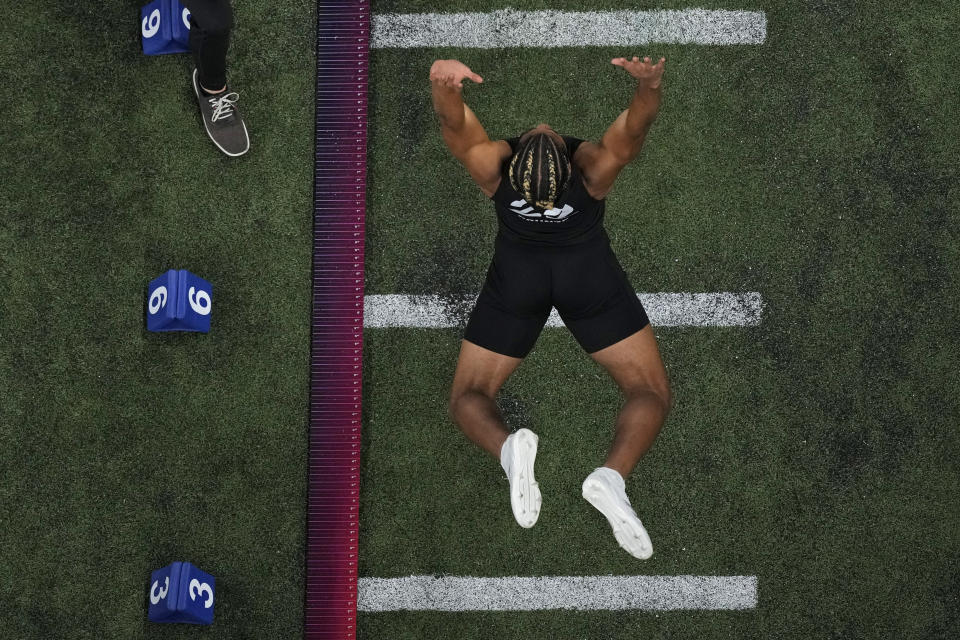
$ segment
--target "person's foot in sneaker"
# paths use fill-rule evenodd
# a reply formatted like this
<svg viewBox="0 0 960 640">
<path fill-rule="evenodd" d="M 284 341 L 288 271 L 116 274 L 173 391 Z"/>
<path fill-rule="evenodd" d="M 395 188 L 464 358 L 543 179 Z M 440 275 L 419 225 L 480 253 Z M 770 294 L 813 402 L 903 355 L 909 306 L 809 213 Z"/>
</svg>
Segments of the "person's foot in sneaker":
<svg viewBox="0 0 960 640">
<path fill-rule="evenodd" d="M 197 68 L 193 70 L 193 85 L 203 118 L 205 128 L 210 138 L 219 149 L 229 156 L 240 156 L 248 151 L 250 144 L 247 129 L 238 109 L 237 104 L 239 97 L 238 93 L 229 91 L 226 87 L 218 93 L 208 93 L 199 83 Z"/>
<path fill-rule="evenodd" d="M 541 493 L 534 476 L 534 464 L 537 451 L 538 437 L 531 430 L 523 428 L 508 436 L 501 449 L 500 462 L 509 479 L 512 511 L 517 522 L 524 528 L 531 528 L 538 520 L 541 504 Z"/>
<path fill-rule="evenodd" d="M 618 544 L 625 550 L 636 558 L 644 560 L 652 556 L 653 550 L 651 541 L 642 523 L 635 513 L 625 492 L 625 484 L 621 475 L 615 470 L 605 467 L 601 467 L 594 470 L 585 480 L 582 486 L 582 496 L 606 517 L 612 528 Z"/>
</svg>

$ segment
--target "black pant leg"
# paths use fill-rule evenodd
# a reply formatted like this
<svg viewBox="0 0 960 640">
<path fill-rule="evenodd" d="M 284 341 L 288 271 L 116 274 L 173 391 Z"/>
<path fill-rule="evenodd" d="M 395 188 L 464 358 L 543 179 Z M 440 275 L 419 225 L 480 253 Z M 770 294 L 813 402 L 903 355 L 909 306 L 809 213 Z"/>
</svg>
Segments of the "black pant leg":
<svg viewBox="0 0 960 640">
<path fill-rule="evenodd" d="M 230 0 L 181 0 L 181 2 L 191 13 L 190 47 L 197 67 L 200 84 L 205 88 L 212 90 L 218 90 L 226 84 L 226 57 L 233 20 L 233 15 Z"/>
</svg>

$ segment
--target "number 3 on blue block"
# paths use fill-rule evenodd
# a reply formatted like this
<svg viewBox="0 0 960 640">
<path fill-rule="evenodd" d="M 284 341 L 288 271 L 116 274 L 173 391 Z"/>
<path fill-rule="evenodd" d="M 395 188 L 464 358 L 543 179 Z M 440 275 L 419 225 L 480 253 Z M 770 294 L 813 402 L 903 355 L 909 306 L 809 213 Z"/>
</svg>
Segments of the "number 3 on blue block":
<svg viewBox="0 0 960 640">
<path fill-rule="evenodd" d="M 215 581 L 213 576 L 202 571 L 188 562 L 175 562 L 167 567 L 152 572 L 149 593 L 148 619 L 153 622 L 172 623 L 213 624 L 213 616 Z"/>
<path fill-rule="evenodd" d="M 183 615 L 198 624 L 211 624 L 213 620 L 214 592 L 215 584 L 214 577 L 186 563 L 189 567 L 189 572 L 183 572 L 182 577 L 185 591 L 181 592 L 180 599 L 182 606 Z"/>
<path fill-rule="evenodd" d="M 141 28 L 143 52 L 148 55 L 156 55 L 185 52 L 189 51 L 190 12 L 176 0 L 154 0 L 141 8 Z"/>
<path fill-rule="evenodd" d="M 176 616 L 176 605 L 182 562 L 175 562 L 168 566 L 152 572 L 151 577 L 151 583 L 148 594 L 149 601 L 148 610 L 148 620 L 155 622 L 172 622 L 171 618 Z"/>
<path fill-rule="evenodd" d="M 212 284 L 186 270 L 170 270 L 149 283 L 147 299 L 147 329 L 152 332 L 187 331 L 209 332 L 212 307 Z"/>
</svg>

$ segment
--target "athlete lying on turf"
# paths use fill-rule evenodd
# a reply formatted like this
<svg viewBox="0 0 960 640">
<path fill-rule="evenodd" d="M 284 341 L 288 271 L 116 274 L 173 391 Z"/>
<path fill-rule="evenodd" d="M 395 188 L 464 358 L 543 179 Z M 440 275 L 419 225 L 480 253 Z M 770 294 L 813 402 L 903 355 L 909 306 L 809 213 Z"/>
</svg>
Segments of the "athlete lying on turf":
<svg viewBox="0 0 960 640">
<path fill-rule="evenodd" d="M 577 341 L 614 379 L 626 399 L 617 419 L 614 441 L 603 466 L 592 471 L 582 485 L 583 496 L 607 518 L 621 547 L 639 559 L 652 556 L 651 541 L 625 494 L 624 480 L 655 440 L 672 403 L 668 381 L 646 313 L 612 251 L 603 225 L 604 201 L 620 171 L 637 156 L 659 108 L 664 58 L 655 63 L 635 57 L 611 60 L 638 81 L 630 107 L 619 115 L 598 143 L 562 136 L 543 123 L 513 139 L 491 141 L 472 110 L 461 99 L 464 78 L 480 84 L 483 79 L 457 60 L 436 60 L 430 71 L 433 99 L 445 143 L 496 208 L 499 224 L 494 256 L 465 332 L 452 385 L 449 409 L 451 417 L 472 441 L 499 459 L 509 479 L 513 514 L 522 527 L 533 527 L 539 515 L 541 496 L 533 471 L 538 439 L 528 428 L 509 433 L 494 400 L 499 390 L 533 346 L 554 306 Z"/>
</svg>

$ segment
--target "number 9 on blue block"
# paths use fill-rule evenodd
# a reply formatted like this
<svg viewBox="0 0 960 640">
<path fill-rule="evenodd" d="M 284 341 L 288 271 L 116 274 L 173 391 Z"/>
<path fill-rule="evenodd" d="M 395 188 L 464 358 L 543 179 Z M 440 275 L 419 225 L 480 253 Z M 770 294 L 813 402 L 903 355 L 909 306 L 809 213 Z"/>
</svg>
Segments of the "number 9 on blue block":
<svg viewBox="0 0 960 640">
<path fill-rule="evenodd" d="M 215 580 L 213 576 L 202 571 L 188 562 L 174 562 L 170 565 L 152 572 L 148 595 L 148 619 L 152 622 L 169 623 L 212 624 L 215 594 Z"/>
<path fill-rule="evenodd" d="M 212 308 L 212 284 L 186 270 L 170 270 L 149 283 L 147 295 L 147 329 L 154 332 L 185 331 L 209 332 Z"/>
</svg>

